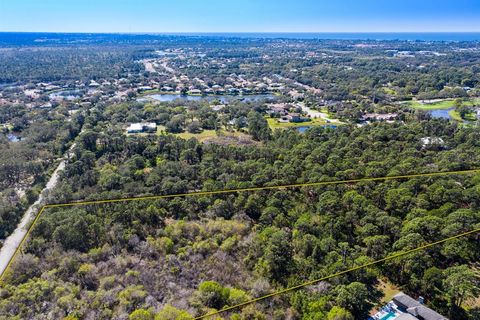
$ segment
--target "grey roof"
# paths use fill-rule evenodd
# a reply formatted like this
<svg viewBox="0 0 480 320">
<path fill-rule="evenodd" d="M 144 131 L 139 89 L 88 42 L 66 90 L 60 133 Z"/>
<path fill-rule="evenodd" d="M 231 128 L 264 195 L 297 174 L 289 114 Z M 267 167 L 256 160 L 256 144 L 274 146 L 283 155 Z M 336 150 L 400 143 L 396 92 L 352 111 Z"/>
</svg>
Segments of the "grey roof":
<svg viewBox="0 0 480 320">
<path fill-rule="evenodd" d="M 394 319 L 397 320 L 417 320 L 419 319 L 407 313 L 403 313 L 401 314 L 396 318 Z"/>
<path fill-rule="evenodd" d="M 425 320 L 448 320 L 447 318 L 439 314 L 433 310 L 423 305 L 406 309 L 409 313 L 415 316 L 420 317 Z"/>
<path fill-rule="evenodd" d="M 400 292 L 391 299 L 398 305 L 404 306 L 407 308 L 407 312 L 413 316 L 425 320 L 448 320 L 447 318 L 439 314 L 433 310 L 422 304 L 416 300 L 402 292 Z M 406 320 L 410 318 L 405 318 Z"/>
<path fill-rule="evenodd" d="M 418 301 L 407 295 L 402 292 L 401 292 L 397 294 L 391 299 L 395 302 L 397 302 L 402 305 L 406 307 L 407 309 L 410 308 L 422 305 L 418 302 Z"/>
</svg>

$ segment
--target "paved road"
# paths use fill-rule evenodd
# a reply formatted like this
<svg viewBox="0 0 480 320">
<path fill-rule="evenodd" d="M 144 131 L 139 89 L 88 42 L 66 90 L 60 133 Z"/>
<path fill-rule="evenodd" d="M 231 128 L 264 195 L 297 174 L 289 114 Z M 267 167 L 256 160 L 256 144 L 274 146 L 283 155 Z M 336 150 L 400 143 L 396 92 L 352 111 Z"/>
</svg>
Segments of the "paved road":
<svg viewBox="0 0 480 320">
<path fill-rule="evenodd" d="M 154 73 L 158 73 L 157 72 L 154 66 L 152 61 L 150 60 L 143 60 L 142 62 L 144 65 L 146 71 Z"/>
<path fill-rule="evenodd" d="M 168 66 L 168 61 L 167 63 L 166 61 L 161 64 L 161 65 L 167 72 L 172 73 L 174 74 L 175 72 L 176 71 L 172 68 Z"/>
<path fill-rule="evenodd" d="M 31 205 L 26 211 L 20 222 L 15 230 L 5 241 L 0 251 L 0 276 L 4 272 L 10 260 L 13 256 L 27 232 L 28 227 L 34 219 L 46 196 L 49 190 L 53 189 L 57 184 L 59 180 L 59 175 L 60 171 L 64 170 L 66 163 L 66 159 L 71 150 L 75 147 L 74 143 L 67 152 L 57 167 L 39 196 L 36 202 Z"/>
<path fill-rule="evenodd" d="M 327 113 L 319 112 L 321 111 L 314 110 L 304 105 L 306 104 L 303 103 L 301 103 L 299 104 L 303 111 L 307 113 L 312 119 L 317 118 L 319 118 L 333 122 L 339 123 L 340 121 L 338 119 L 334 119 L 330 118 L 329 117 Z"/>
</svg>

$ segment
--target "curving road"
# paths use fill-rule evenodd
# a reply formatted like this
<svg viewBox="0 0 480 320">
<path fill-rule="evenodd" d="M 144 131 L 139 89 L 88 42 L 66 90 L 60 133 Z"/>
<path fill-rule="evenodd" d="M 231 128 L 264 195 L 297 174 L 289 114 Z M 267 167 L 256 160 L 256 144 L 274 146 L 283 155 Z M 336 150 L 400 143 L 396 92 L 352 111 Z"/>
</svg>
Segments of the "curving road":
<svg viewBox="0 0 480 320">
<path fill-rule="evenodd" d="M 24 215 L 14 231 L 5 241 L 0 251 L 0 275 L 3 275 L 3 273 L 7 267 L 16 250 L 20 245 L 28 230 L 29 225 L 33 221 L 49 190 L 53 189 L 57 184 L 60 177 L 59 173 L 64 170 L 70 151 L 75 147 L 75 142 L 65 154 L 61 161 L 55 170 L 36 201 L 25 211 Z"/>
</svg>

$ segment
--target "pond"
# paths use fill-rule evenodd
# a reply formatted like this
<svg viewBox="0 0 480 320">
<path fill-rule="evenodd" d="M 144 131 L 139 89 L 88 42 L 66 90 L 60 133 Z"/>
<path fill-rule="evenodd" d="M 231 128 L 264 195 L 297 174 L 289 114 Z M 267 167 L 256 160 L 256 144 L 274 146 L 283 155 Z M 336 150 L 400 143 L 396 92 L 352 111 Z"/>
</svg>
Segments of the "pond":
<svg viewBox="0 0 480 320">
<path fill-rule="evenodd" d="M 56 99 L 63 98 L 61 99 L 72 101 L 78 98 L 82 95 L 80 90 L 62 90 L 64 91 L 60 91 L 52 93 L 49 96 L 49 98 L 53 100 Z"/>
<path fill-rule="evenodd" d="M 13 85 L 13 83 L 0 83 L 0 88 L 3 88 Z"/>
<path fill-rule="evenodd" d="M 19 137 L 13 134 L 7 134 L 7 139 L 11 142 L 17 142 L 21 141 L 21 137 Z"/>
<path fill-rule="evenodd" d="M 276 97 L 271 94 L 242 95 L 210 95 L 206 96 L 192 95 L 168 94 L 152 94 L 154 95 L 149 95 L 137 100 L 143 102 L 148 101 L 148 98 L 153 99 L 157 101 L 164 102 L 170 102 L 179 99 L 187 101 L 200 101 L 204 100 L 209 101 L 219 100 L 221 103 L 225 104 L 230 102 L 234 100 L 238 100 L 244 102 L 254 102 L 266 99 L 273 99 Z"/>
<path fill-rule="evenodd" d="M 295 128 L 301 133 L 303 133 L 309 129 L 313 127 L 317 127 L 330 128 L 334 129 L 338 127 L 335 125 L 322 125 L 320 126 L 302 126 Z"/>
<path fill-rule="evenodd" d="M 439 118 L 448 119 L 452 119 L 449 113 L 452 110 L 454 110 L 454 108 L 450 108 L 448 109 L 436 109 L 428 111 L 428 112 L 432 117 L 433 118 Z"/>
</svg>

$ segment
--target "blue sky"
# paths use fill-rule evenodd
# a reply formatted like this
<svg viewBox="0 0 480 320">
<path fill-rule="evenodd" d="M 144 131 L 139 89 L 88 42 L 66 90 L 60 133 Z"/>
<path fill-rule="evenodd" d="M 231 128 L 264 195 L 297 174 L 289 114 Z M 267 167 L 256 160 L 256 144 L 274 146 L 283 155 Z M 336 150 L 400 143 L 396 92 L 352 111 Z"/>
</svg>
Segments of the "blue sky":
<svg viewBox="0 0 480 320">
<path fill-rule="evenodd" d="M 0 31 L 89 32 L 274 32 L 371 32 L 480 31 L 480 0 L 0 0 Z"/>
</svg>

